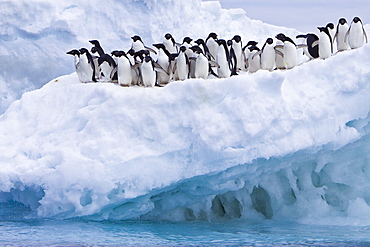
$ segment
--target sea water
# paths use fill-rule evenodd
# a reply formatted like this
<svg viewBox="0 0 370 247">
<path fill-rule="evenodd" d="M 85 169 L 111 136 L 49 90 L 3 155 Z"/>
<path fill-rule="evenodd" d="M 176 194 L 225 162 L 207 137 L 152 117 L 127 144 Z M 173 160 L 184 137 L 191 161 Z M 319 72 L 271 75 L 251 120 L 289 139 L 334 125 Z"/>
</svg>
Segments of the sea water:
<svg viewBox="0 0 370 247">
<path fill-rule="evenodd" d="M 26 220 L 22 221 L 0 221 L 0 246 L 7 246 L 180 246 L 207 246 L 211 245 L 226 246 L 370 246 L 370 226 L 328 226 L 306 225 L 290 222 L 284 222 L 268 220 L 260 221 L 233 221 L 207 222 L 183 222 L 179 223 L 167 222 L 137 221 L 107 221 L 101 222 L 74 220 Z"/>
</svg>

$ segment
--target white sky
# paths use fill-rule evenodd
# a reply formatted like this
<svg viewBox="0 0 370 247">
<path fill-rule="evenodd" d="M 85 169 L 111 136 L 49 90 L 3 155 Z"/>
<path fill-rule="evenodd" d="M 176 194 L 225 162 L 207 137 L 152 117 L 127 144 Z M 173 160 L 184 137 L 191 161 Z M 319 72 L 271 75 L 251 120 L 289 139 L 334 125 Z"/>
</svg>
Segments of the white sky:
<svg viewBox="0 0 370 247">
<path fill-rule="evenodd" d="M 352 21 L 353 17 L 357 16 L 361 18 L 364 24 L 370 23 L 370 0 L 287 0 L 219 0 L 223 8 L 227 9 L 232 8 L 243 8 L 246 12 L 247 16 L 253 19 L 261 20 L 263 22 L 280 26 L 291 27 L 303 32 L 316 32 L 318 26 L 325 26 L 328 22 L 332 22 L 336 25 L 340 17 L 345 17 L 349 23 Z M 202 0 L 206 2 L 211 0 Z"/>
</svg>

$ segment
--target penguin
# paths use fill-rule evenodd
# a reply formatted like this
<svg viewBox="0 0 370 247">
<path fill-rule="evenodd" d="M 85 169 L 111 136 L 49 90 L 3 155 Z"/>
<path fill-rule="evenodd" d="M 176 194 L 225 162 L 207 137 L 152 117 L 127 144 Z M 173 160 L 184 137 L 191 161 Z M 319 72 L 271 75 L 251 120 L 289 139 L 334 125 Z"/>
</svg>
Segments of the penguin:
<svg viewBox="0 0 370 247">
<path fill-rule="evenodd" d="M 284 63 L 284 65 L 286 69 L 290 69 L 298 65 L 298 58 L 297 51 L 297 47 L 294 41 L 290 38 L 281 33 L 277 35 L 276 34 L 276 38 L 281 41 L 283 42 L 283 51 L 282 55 Z M 276 47 L 280 48 L 281 47 L 277 45 Z"/>
<path fill-rule="evenodd" d="M 254 41 L 248 41 L 248 42 L 242 49 L 242 53 L 244 61 L 244 68 L 243 66 L 242 70 L 247 71 L 248 71 L 248 66 L 249 68 L 248 61 L 248 60 L 250 52 L 248 48 L 249 47 L 253 46 L 257 46 L 258 42 Z"/>
<path fill-rule="evenodd" d="M 95 68 L 92 56 L 86 48 L 82 48 L 79 50 L 80 54 L 79 65 L 80 65 L 82 81 L 84 83 L 93 82 L 97 82 L 95 75 Z"/>
<path fill-rule="evenodd" d="M 157 63 L 168 73 L 168 74 L 157 72 L 157 82 L 160 84 L 167 84 L 172 78 L 172 68 L 171 61 L 172 61 L 170 52 L 169 52 L 164 44 L 154 44 L 152 45 L 158 49 Z"/>
<path fill-rule="evenodd" d="M 284 42 L 282 40 L 278 39 L 276 40 L 275 53 L 275 63 L 276 69 L 284 70 L 285 69 L 284 58 L 283 51 L 284 53 Z"/>
<path fill-rule="evenodd" d="M 153 53 L 156 54 L 157 54 L 152 48 L 145 46 L 140 36 L 136 35 L 132 37 L 131 36 L 132 42 L 131 50 L 132 49 L 135 51 L 133 52 L 137 52 L 141 50 L 148 50 Z"/>
<path fill-rule="evenodd" d="M 318 45 L 319 56 L 321 59 L 325 59 L 329 58 L 332 54 L 333 49 L 331 35 L 330 35 L 328 27 L 318 27 L 318 28 L 320 32 L 319 36 Z"/>
<path fill-rule="evenodd" d="M 69 51 L 65 54 L 68 54 L 74 56 L 74 64 L 76 72 L 77 75 L 80 82 L 83 82 L 83 79 L 81 71 L 80 60 L 79 62 L 80 58 L 80 52 L 78 50 L 74 49 L 74 50 Z"/>
<path fill-rule="evenodd" d="M 304 50 L 304 54 L 310 58 L 311 59 L 309 60 L 314 59 L 319 57 L 319 49 L 318 42 L 319 38 L 316 34 L 312 33 L 309 33 L 305 35 L 297 35 L 296 38 L 304 38 L 306 42 L 307 46 L 308 47 Z"/>
<path fill-rule="evenodd" d="M 231 76 L 238 75 L 237 70 L 238 72 L 237 63 L 237 59 L 233 46 L 233 42 L 232 40 L 228 40 L 227 42 L 227 46 L 229 51 L 229 65 L 231 72 Z"/>
<path fill-rule="evenodd" d="M 274 69 L 275 65 L 275 55 L 274 42 L 272 38 L 267 38 L 267 39 L 261 50 L 260 58 L 261 68 L 263 70 L 267 70 L 271 71 Z"/>
<path fill-rule="evenodd" d="M 218 51 L 216 57 L 216 62 L 219 66 L 217 69 L 217 73 L 220 78 L 227 78 L 231 76 L 230 65 L 230 54 L 225 40 L 221 39 L 218 39 L 217 41 L 218 47 Z"/>
<path fill-rule="evenodd" d="M 133 73 L 132 72 L 132 65 L 127 55 L 124 51 L 117 51 L 113 52 L 112 56 L 116 57 L 117 65 L 117 74 L 118 84 L 122 86 L 130 86 L 132 82 L 132 77 Z"/>
<path fill-rule="evenodd" d="M 346 19 L 344 18 L 340 18 L 338 22 L 337 29 L 336 33 L 334 39 L 335 37 L 338 52 L 340 52 L 348 49 L 349 47 L 347 40 L 345 38 L 346 34 L 349 29 L 349 26 Z"/>
<path fill-rule="evenodd" d="M 97 79 L 101 79 L 101 70 L 98 63 L 98 59 L 100 56 L 99 51 L 98 53 L 98 48 L 96 47 L 92 47 L 91 52 L 91 53 L 93 60 L 95 68 L 95 74 L 97 78 Z"/>
<path fill-rule="evenodd" d="M 188 57 L 186 53 L 187 49 L 186 46 L 181 46 L 180 49 L 178 56 L 177 55 L 176 61 L 174 67 L 174 72 L 176 72 L 179 80 L 185 80 L 189 78 L 189 66 L 190 66 Z"/>
<path fill-rule="evenodd" d="M 102 56 L 104 53 L 105 55 L 105 53 L 98 40 L 90 40 L 89 42 L 94 45 L 95 49 L 93 50 L 95 51 L 100 55 L 98 56 Z"/>
<path fill-rule="evenodd" d="M 185 46 L 186 48 L 186 54 L 188 57 L 188 58 L 192 56 L 193 55 L 193 51 L 191 50 L 190 49 L 191 45 L 192 47 L 192 41 L 194 40 L 189 37 L 184 37 L 183 42 L 181 45 L 181 46 Z"/>
<path fill-rule="evenodd" d="M 332 52 L 333 54 L 336 49 L 336 46 L 334 40 L 334 39 L 336 32 L 336 28 L 334 24 L 333 23 L 329 23 L 326 25 L 326 29 L 327 28 L 329 33 L 332 40 L 332 48 L 333 46 L 332 51 L 334 52 Z"/>
<path fill-rule="evenodd" d="M 260 49 L 256 46 L 249 46 L 248 48 L 250 52 L 249 54 L 248 61 L 249 66 L 248 70 L 250 73 L 254 73 L 258 71 L 261 67 L 260 61 L 260 57 L 259 53 Z"/>
<path fill-rule="evenodd" d="M 211 60 L 212 59 L 212 55 L 210 53 L 208 48 L 203 39 L 199 39 L 195 41 L 195 42 L 202 51 L 204 55 L 205 55 L 208 60 Z"/>
<path fill-rule="evenodd" d="M 364 29 L 363 24 L 360 18 L 358 17 L 354 17 L 348 30 L 345 37 L 348 41 L 348 43 L 351 49 L 356 49 L 362 47 L 364 44 L 364 42 L 368 43 L 367 35 Z"/>
<path fill-rule="evenodd" d="M 146 87 L 150 87 L 159 86 L 156 82 L 156 71 L 160 71 L 164 73 L 167 73 L 161 66 L 156 63 L 148 53 L 146 53 L 144 57 L 140 66 L 141 76 L 141 80 L 144 86 Z"/>
<path fill-rule="evenodd" d="M 211 32 L 206 39 L 205 43 L 209 50 L 209 52 L 211 56 L 211 60 L 216 61 L 217 54 L 219 49 L 219 44 L 217 42 L 217 34 L 213 32 Z"/>
<path fill-rule="evenodd" d="M 195 60 L 195 69 L 194 74 L 195 78 L 201 78 L 206 79 L 208 76 L 209 68 L 209 64 L 208 59 L 205 55 L 203 51 L 199 46 L 195 45 L 190 48 L 192 50 L 197 54 L 197 56 Z"/>
<path fill-rule="evenodd" d="M 110 82 L 114 82 L 115 84 L 118 80 L 117 75 L 117 68 L 116 70 L 117 65 L 113 58 L 109 55 L 108 54 L 104 54 L 98 58 L 98 63 L 101 70 L 102 79 L 105 81 Z"/>
<path fill-rule="evenodd" d="M 127 51 L 126 55 L 130 61 L 130 62 L 132 66 L 132 80 L 131 84 L 134 85 L 139 85 L 140 83 L 140 71 L 137 65 L 136 67 L 135 65 L 140 64 L 139 62 L 135 60 L 135 53 L 133 49 L 131 49 Z"/>
<path fill-rule="evenodd" d="M 232 42 L 232 47 L 233 47 L 236 58 L 236 67 L 238 71 L 242 69 L 245 65 L 244 66 L 244 61 L 242 53 L 242 43 L 241 38 L 239 35 L 235 35 L 232 39 L 233 43 Z"/>
<path fill-rule="evenodd" d="M 177 50 L 177 46 L 175 41 L 173 37 L 170 33 L 166 33 L 168 34 L 165 34 L 164 38 L 163 43 L 165 47 L 168 51 L 169 53 L 173 54 L 178 52 Z"/>
</svg>

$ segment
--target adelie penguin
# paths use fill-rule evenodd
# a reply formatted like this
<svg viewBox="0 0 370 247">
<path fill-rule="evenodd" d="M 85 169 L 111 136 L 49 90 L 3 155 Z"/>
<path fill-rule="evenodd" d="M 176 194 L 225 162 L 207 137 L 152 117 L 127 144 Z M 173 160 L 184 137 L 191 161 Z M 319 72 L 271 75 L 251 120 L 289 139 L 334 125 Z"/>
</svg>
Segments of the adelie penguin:
<svg viewBox="0 0 370 247">
<path fill-rule="evenodd" d="M 82 82 L 86 83 L 91 82 L 97 82 L 95 75 L 95 68 L 92 56 L 86 48 L 82 48 L 79 50 L 80 54 L 80 66 L 81 72 Z"/>
<path fill-rule="evenodd" d="M 159 71 L 163 73 L 167 73 L 163 68 L 154 61 L 150 55 L 146 54 L 141 63 L 140 68 L 141 80 L 144 86 L 147 87 L 153 87 L 158 85 L 159 86 L 156 81 L 156 71 Z"/>
<path fill-rule="evenodd" d="M 109 55 L 108 54 L 104 54 L 98 58 L 98 62 L 101 72 L 102 78 L 104 81 L 117 83 L 118 82 L 117 73 L 117 68 L 116 70 L 117 65 L 113 58 Z"/>
<path fill-rule="evenodd" d="M 258 71 L 261 67 L 260 53 L 260 49 L 256 46 L 249 46 L 248 48 L 250 52 L 249 54 L 248 61 L 248 70 L 250 73 L 254 73 Z"/>
<path fill-rule="evenodd" d="M 66 53 L 67 54 L 74 56 L 74 64 L 76 72 L 77 75 L 80 81 L 80 82 L 84 82 L 83 79 L 80 63 L 80 52 L 78 50 L 74 49 L 75 50 L 72 50 Z"/>
<path fill-rule="evenodd" d="M 332 55 L 333 51 L 332 41 L 330 33 L 328 27 L 318 27 L 319 31 L 320 31 L 319 38 L 318 42 L 319 56 L 321 59 L 326 59 L 330 57 Z"/>
<path fill-rule="evenodd" d="M 319 47 L 318 42 L 319 38 L 316 34 L 312 33 L 307 33 L 309 34 L 295 36 L 297 39 L 301 38 L 305 39 L 306 45 L 307 43 L 307 48 L 304 49 L 304 54 L 310 58 L 311 59 L 309 60 L 314 59 L 319 57 Z"/>
<path fill-rule="evenodd" d="M 248 42 L 242 49 L 243 56 L 244 62 L 244 66 L 243 70 L 246 71 L 248 71 L 249 63 L 248 65 L 248 60 L 250 52 L 250 50 L 248 48 L 252 46 L 257 46 L 258 42 L 254 41 L 248 41 Z"/>
<path fill-rule="evenodd" d="M 260 57 L 261 69 L 263 70 L 267 70 L 272 71 L 275 67 L 275 53 L 274 42 L 272 38 L 267 38 L 267 39 L 260 52 Z"/>
<path fill-rule="evenodd" d="M 222 39 L 218 39 L 217 41 L 218 45 L 218 51 L 216 57 L 216 61 L 219 66 L 217 69 L 217 73 L 220 78 L 226 78 L 230 77 L 231 73 L 231 69 L 233 65 L 231 63 L 229 49 L 228 49 L 226 41 Z"/>
<path fill-rule="evenodd" d="M 244 68 L 244 61 L 242 51 L 242 41 L 240 36 L 239 35 L 235 35 L 232 39 L 233 43 L 232 42 L 232 47 L 233 47 L 236 58 L 236 63 L 237 71 L 238 71 Z"/>
<path fill-rule="evenodd" d="M 156 54 L 157 54 L 152 48 L 145 46 L 140 36 L 136 35 L 132 37 L 131 36 L 132 42 L 131 50 L 132 49 L 135 51 L 133 52 L 137 52 L 141 50 L 148 50 L 153 53 Z"/>
<path fill-rule="evenodd" d="M 284 65 L 286 69 L 290 69 L 298 65 L 298 61 L 297 48 L 301 48 L 305 46 L 306 45 L 303 45 L 297 46 L 294 41 L 290 38 L 281 33 L 277 35 L 276 36 L 277 39 L 283 42 L 283 53 L 279 55 L 283 56 Z M 281 48 L 277 44 L 276 48 Z"/>
<path fill-rule="evenodd" d="M 166 33 L 168 34 L 165 34 L 164 38 L 163 43 L 165 47 L 168 51 L 170 54 L 174 54 L 178 52 L 177 49 L 177 43 L 176 43 L 174 38 L 173 37 L 170 33 Z"/>
<path fill-rule="evenodd" d="M 208 47 L 211 57 L 212 60 L 215 61 L 216 61 L 217 54 L 218 52 L 219 44 L 217 42 L 217 38 L 218 40 L 217 34 L 213 32 L 211 32 L 208 36 L 205 41 L 207 47 Z"/>
<path fill-rule="evenodd" d="M 174 73 L 175 71 L 177 75 L 179 80 L 185 80 L 189 78 L 189 75 L 190 65 L 188 57 L 186 53 L 187 49 L 185 46 L 181 46 L 180 49 L 179 53 L 175 61 L 174 69 Z"/>
<path fill-rule="evenodd" d="M 117 74 L 118 84 L 122 86 L 130 86 L 132 82 L 132 74 L 133 76 L 132 69 L 133 71 L 132 65 L 129 59 L 124 51 L 114 51 L 113 53 L 112 51 L 112 56 L 116 58 L 117 64 Z"/>
<path fill-rule="evenodd" d="M 157 82 L 160 84 L 167 84 L 172 78 L 173 66 L 173 62 L 176 56 L 176 55 L 170 53 L 167 49 L 164 44 L 154 44 L 152 45 L 158 49 L 157 64 L 158 64 L 168 73 L 165 73 L 157 72 Z"/>
<path fill-rule="evenodd" d="M 367 43 L 368 41 L 366 32 L 364 29 L 363 24 L 360 18 L 355 16 L 345 36 L 348 41 L 350 48 L 355 49 L 359 48 L 363 46 L 365 42 Z"/>
<path fill-rule="evenodd" d="M 346 19 L 344 18 L 340 18 L 338 22 L 337 29 L 335 36 L 335 38 L 337 45 L 337 50 L 340 52 L 349 49 L 349 46 L 347 41 L 345 37 L 346 37 L 346 34 L 349 29 L 349 26 Z"/>
</svg>

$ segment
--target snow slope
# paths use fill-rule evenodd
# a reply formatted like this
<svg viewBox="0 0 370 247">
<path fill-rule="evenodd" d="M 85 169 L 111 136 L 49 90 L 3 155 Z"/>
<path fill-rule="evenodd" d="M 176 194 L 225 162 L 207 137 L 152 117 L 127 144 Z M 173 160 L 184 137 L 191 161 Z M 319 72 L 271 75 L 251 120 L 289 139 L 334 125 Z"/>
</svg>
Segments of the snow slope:
<svg viewBox="0 0 370 247">
<path fill-rule="evenodd" d="M 256 39 L 263 43 L 267 36 L 282 32 L 289 34 L 297 34 L 293 29 L 275 27 L 248 18 L 243 10 L 222 10 L 219 2 L 202 2 L 198 0 L 177 1 L 173 0 L 106 0 L 103 5 L 99 0 L 81 1 L 20 0 L 14 1 L 6 0 L 0 2 L 0 17 L 3 21 L 0 25 L 0 65 L 2 69 L 0 73 L 0 115 L 6 110 L 10 103 L 19 98 L 25 92 L 39 88 L 52 79 L 56 77 L 70 73 L 74 70 L 72 58 L 64 53 L 72 49 L 92 46 L 87 40 L 98 39 L 107 52 L 118 49 L 127 51 L 130 47 L 131 41 L 130 37 L 136 34 L 140 35 L 148 46 L 162 41 L 165 33 L 170 32 L 180 43 L 185 36 L 196 38 L 202 37 L 206 38 L 210 32 L 216 32 L 222 37 L 230 39 L 236 34 L 240 34 L 244 40 Z"/>
<path fill-rule="evenodd" d="M 2 51 L 12 47 L 15 63 L 25 51 L 35 54 L 30 73 L 2 73 L 5 83 L 2 100 L 4 114 L 0 116 L 0 219 L 39 218 L 66 218 L 81 217 L 85 219 L 104 220 L 140 219 L 181 221 L 185 220 L 252 219 L 282 219 L 317 224 L 370 224 L 369 163 L 369 148 L 370 45 L 338 54 L 326 60 L 314 60 L 288 71 L 259 71 L 254 74 L 243 74 L 227 79 L 189 80 L 171 83 L 163 88 L 122 87 L 106 83 L 80 84 L 73 70 L 73 59 L 65 54 L 68 49 L 88 45 L 87 40 L 98 37 L 107 49 L 129 46 L 131 33 L 139 33 L 148 40 L 161 40 L 162 35 L 170 30 L 175 37 L 190 36 L 206 36 L 211 30 L 230 38 L 236 33 L 241 33 L 244 39 L 254 39 L 261 42 L 279 32 L 286 32 L 292 35 L 298 31 L 272 26 L 248 19 L 240 10 L 222 10 L 217 2 L 203 3 L 199 1 L 149 1 L 108 1 L 106 7 L 115 6 L 115 10 L 95 5 L 34 1 L 32 5 L 24 1 L 6 2 L 9 14 L 28 7 L 30 16 L 10 18 L 2 34 Z M 175 16 L 168 8 L 183 10 L 185 18 L 191 25 L 176 29 L 174 23 L 184 23 L 178 18 L 168 23 L 160 18 L 148 28 L 144 20 L 167 11 Z M 49 77 L 39 71 L 64 74 L 44 85 L 42 81 Z M 51 67 L 44 67 L 45 55 L 49 60 L 62 62 L 54 71 Z M 135 21 L 127 21 L 127 16 L 133 16 L 133 10 L 141 12 Z M 91 22 L 86 12 L 95 10 L 96 22 Z M 114 19 L 110 14 L 114 11 L 128 14 Z M 31 14 L 40 10 L 46 10 L 42 19 Z M 83 27 L 75 21 L 74 16 L 80 16 L 85 22 Z M 99 32 L 97 23 L 105 23 L 108 29 Z M 22 94 L 20 100 L 14 101 L 23 92 L 37 87 L 41 88 Z M 224 26 L 225 20 L 231 20 L 236 25 Z M 34 25 L 28 25 L 26 21 L 36 17 Z M 126 26 L 116 25 L 121 19 L 126 20 Z"/>
</svg>

